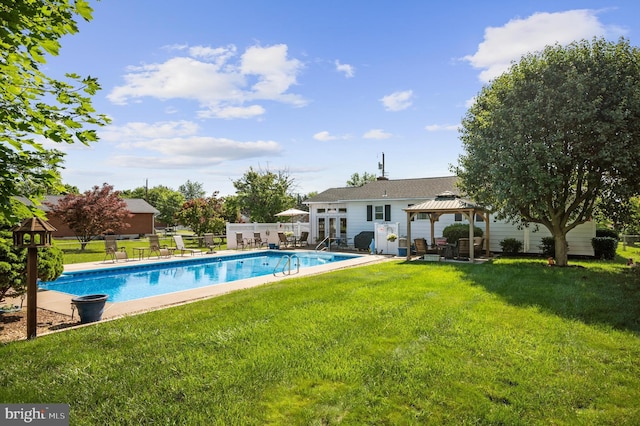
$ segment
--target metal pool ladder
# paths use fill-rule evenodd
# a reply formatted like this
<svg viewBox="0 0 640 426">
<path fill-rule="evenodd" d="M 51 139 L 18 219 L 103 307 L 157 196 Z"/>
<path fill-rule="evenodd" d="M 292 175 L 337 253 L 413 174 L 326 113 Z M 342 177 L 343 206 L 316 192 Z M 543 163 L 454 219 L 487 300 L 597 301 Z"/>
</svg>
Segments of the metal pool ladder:
<svg viewBox="0 0 640 426">
<path fill-rule="evenodd" d="M 273 274 L 275 277 L 279 273 L 283 273 L 283 276 L 292 275 L 292 262 L 295 261 L 295 267 L 296 269 L 294 273 L 298 273 L 300 268 L 300 263 L 299 259 L 297 255 L 293 254 L 294 255 L 283 255 L 279 261 L 274 269 Z M 281 267 L 281 270 L 278 269 Z"/>
</svg>

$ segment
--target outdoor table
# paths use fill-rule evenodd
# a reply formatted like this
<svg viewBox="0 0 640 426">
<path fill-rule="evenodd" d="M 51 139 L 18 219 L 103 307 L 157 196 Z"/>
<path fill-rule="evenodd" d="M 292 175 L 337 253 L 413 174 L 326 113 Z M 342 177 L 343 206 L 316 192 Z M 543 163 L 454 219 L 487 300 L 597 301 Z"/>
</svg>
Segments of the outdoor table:
<svg viewBox="0 0 640 426">
<path fill-rule="evenodd" d="M 150 250 L 149 247 L 135 247 L 132 249 L 135 257 L 135 253 L 137 252 L 139 261 L 140 260 L 143 260 L 145 251 Z"/>
</svg>

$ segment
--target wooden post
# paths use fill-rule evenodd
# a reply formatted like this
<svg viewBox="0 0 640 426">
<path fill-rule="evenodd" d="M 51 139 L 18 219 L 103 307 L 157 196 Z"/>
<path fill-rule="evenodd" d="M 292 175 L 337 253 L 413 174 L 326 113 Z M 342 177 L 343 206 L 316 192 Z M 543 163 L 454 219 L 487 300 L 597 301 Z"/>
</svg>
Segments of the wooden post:
<svg viewBox="0 0 640 426">
<path fill-rule="evenodd" d="M 27 270 L 27 338 L 32 339 L 36 337 L 37 331 L 37 269 L 37 247 L 28 247 Z"/>
</svg>

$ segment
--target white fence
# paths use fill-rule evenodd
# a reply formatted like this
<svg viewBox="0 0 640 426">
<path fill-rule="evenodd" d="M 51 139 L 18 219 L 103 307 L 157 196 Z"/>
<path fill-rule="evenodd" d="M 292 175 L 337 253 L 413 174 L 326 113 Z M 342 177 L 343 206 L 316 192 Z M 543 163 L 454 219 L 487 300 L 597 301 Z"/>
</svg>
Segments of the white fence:
<svg viewBox="0 0 640 426">
<path fill-rule="evenodd" d="M 310 232 L 310 227 L 308 222 L 279 222 L 277 223 L 226 223 L 227 249 L 233 249 L 237 248 L 236 234 L 241 233 L 244 240 L 253 240 L 255 233 L 260 233 L 262 241 L 271 244 L 279 245 L 278 232 L 293 232 L 297 238 L 303 231 Z"/>
</svg>

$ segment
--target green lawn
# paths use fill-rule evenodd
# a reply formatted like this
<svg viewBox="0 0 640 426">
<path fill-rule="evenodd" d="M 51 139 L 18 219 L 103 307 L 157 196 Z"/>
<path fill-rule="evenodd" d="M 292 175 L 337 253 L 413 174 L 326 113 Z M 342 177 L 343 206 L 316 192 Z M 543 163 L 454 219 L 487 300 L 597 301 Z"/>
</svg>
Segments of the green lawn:
<svg viewBox="0 0 640 426">
<path fill-rule="evenodd" d="M 4 360 L 0 378 L 0 403 L 71 403 L 71 424 L 200 424 L 204 425 L 323 424 L 493 424 L 526 425 L 539 424 L 640 425 L 640 277 L 622 265 L 622 256 L 615 262 L 572 262 L 573 268 L 548 268 L 542 260 L 504 260 L 478 265 L 395 261 L 280 282 L 208 300 L 0 346 L 0 359 Z"/>
<path fill-rule="evenodd" d="M 81 250 L 80 244 L 77 240 L 69 239 L 56 239 L 53 244 L 61 249 L 64 255 L 64 263 L 67 264 L 102 261 L 105 260 L 105 245 L 104 240 L 94 240 L 88 243 L 84 250 Z M 125 247 L 130 258 L 133 257 L 133 247 L 149 247 L 149 243 L 148 238 L 132 240 L 117 240 L 118 247 Z M 171 236 L 163 236 L 161 234 L 159 239 L 162 246 L 166 245 L 170 247 L 175 247 L 175 244 Z M 198 248 L 197 243 L 193 240 L 189 238 L 184 238 L 185 247 Z M 226 249 L 226 244 L 221 247 L 221 249 Z"/>
</svg>

